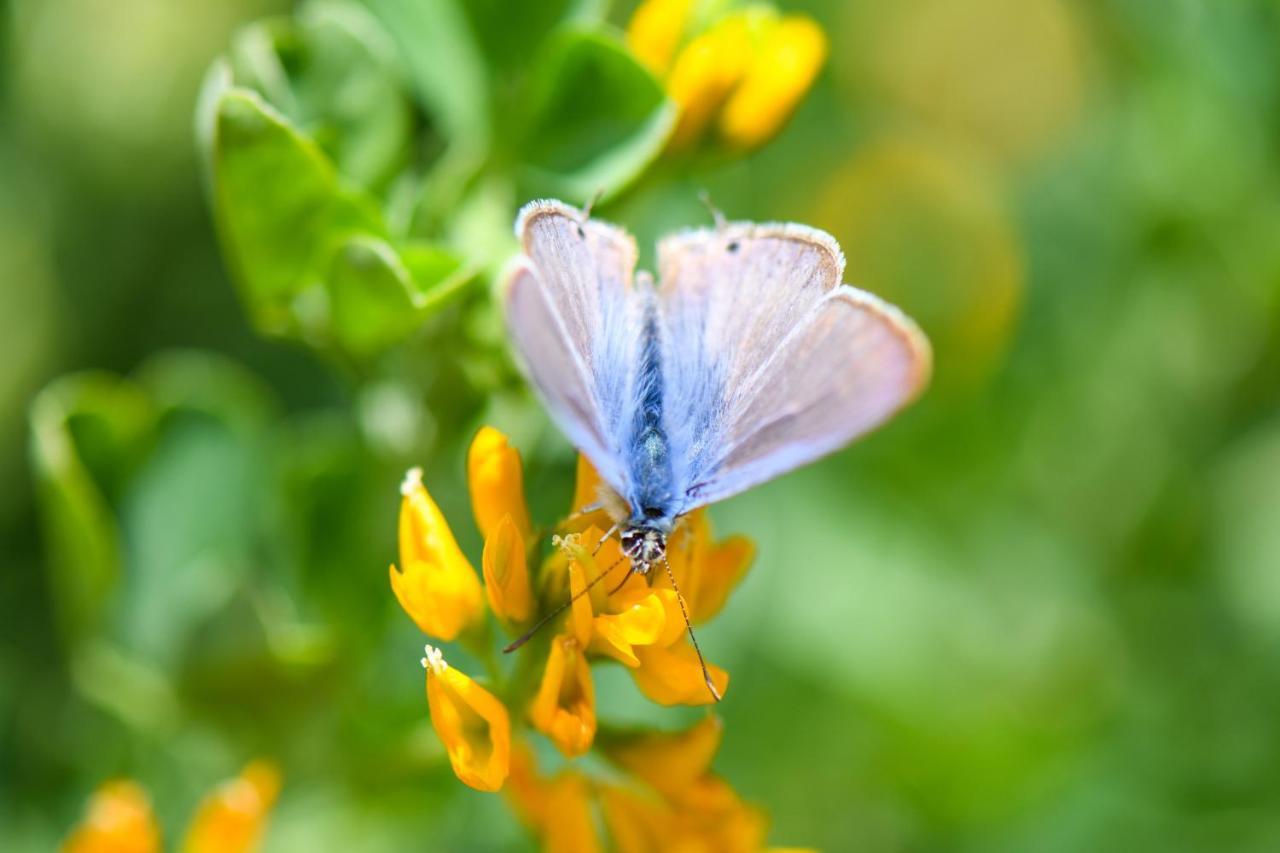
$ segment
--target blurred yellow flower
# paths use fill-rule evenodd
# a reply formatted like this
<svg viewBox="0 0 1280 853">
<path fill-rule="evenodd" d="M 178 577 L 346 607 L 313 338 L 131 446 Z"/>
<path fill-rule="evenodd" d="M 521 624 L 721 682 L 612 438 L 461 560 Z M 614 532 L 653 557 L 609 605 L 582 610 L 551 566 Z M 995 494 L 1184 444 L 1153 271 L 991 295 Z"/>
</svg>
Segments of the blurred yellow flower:
<svg viewBox="0 0 1280 853">
<path fill-rule="evenodd" d="M 588 781 L 580 774 L 573 772 L 561 772 L 549 785 L 547 801 L 548 818 L 543 825 L 544 849 L 549 853 L 594 853 L 603 849 L 592 815 Z"/>
<path fill-rule="evenodd" d="M 539 689 L 529 708 L 529 718 L 534 727 L 548 736 L 567 758 L 584 754 L 590 747 L 596 731 L 595 694 L 589 665 L 577 639 L 571 635 L 561 635 L 553 640 Z"/>
<path fill-rule="evenodd" d="M 449 666 L 438 649 L 427 644 L 422 663 L 427 672 L 426 691 L 432 723 L 445 748 L 456 776 L 467 785 L 481 791 L 498 791 L 508 776 L 510 761 L 510 723 L 506 708 L 496 697 L 461 672 Z"/>
<path fill-rule="evenodd" d="M 280 773 L 273 763 L 259 760 L 248 764 L 239 776 L 221 785 L 203 800 L 190 824 L 181 849 L 186 853 L 250 853 L 258 849 L 269 814 L 278 796 L 281 784 Z M 87 815 L 62 846 L 63 853 L 157 853 L 161 848 L 161 835 L 146 792 L 133 781 L 115 780 L 102 785 L 91 798 Z"/>
<path fill-rule="evenodd" d="M 408 472 L 401 487 L 402 498 L 399 531 L 402 572 L 393 565 L 390 570 L 391 586 L 402 607 L 426 634 L 445 640 L 455 639 L 464 629 L 483 617 L 483 593 L 474 569 L 462 553 L 443 515 L 422 484 L 422 470 L 415 468 Z"/>
<path fill-rule="evenodd" d="M 281 781 L 278 769 L 270 762 L 256 761 L 249 764 L 238 777 L 221 785 L 202 802 L 190 827 L 183 846 L 184 853 L 247 853 L 257 849 L 270 811 L 279 793 Z"/>
<path fill-rule="evenodd" d="M 646 731 L 618 734 L 605 738 L 601 744 L 602 751 L 615 764 L 668 797 L 677 797 L 689 788 L 710 770 L 712 760 L 719 748 L 723 733 L 723 723 L 718 717 L 708 716 L 687 730 L 672 732 Z"/>
<path fill-rule="evenodd" d="M 752 60 L 741 81 L 724 106 L 719 119 L 720 134 L 732 145 L 742 148 L 757 147 L 776 134 L 799 102 L 811 87 L 827 56 L 827 39 L 821 28 L 809 18 L 787 16 L 765 32 Z"/>
<path fill-rule="evenodd" d="M 812 85 L 827 56 L 827 37 L 816 23 L 804 16 L 781 16 L 770 6 L 756 3 L 720 16 L 699 32 L 700 19 L 689 0 L 646 0 L 636 10 L 627 28 L 627 43 L 636 56 L 664 81 L 668 94 L 677 106 L 680 115 L 669 144 L 672 149 L 688 149 L 704 137 L 715 120 L 721 141 L 739 149 L 758 147 L 777 133 Z"/>
<path fill-rule="evenodd" d="M 519 453 L 509 445 L 507 437 L 494 428 L 486 426 L 479 431 L 473 440 L 468 453 L 468 480 L 473 510 L 478 528 L 486 539 L 492 536 L 505 516 L 511 518 L 522 538 L 526 540 L 531 536 L 531 524 L 523 490 L 523 474 Z"/>
<path fill-rule="evenodd" d="M 126 780 L 112 780 L 101 785 L 90 799 L 85 817 L 63 844 L 62 853 L 154 853 L 161 849 L 161 835 L 146 792 L 136 783 Z"/>
<path fill-rule="evenodd" d="M 668 70 L 676 50 L 682 39 L 694 0 L 648 0 L 638 7 L 627 26 L 626 36 L 627 44 L 639 59 L 656 75 L 664 75 Z"/>
</svg>

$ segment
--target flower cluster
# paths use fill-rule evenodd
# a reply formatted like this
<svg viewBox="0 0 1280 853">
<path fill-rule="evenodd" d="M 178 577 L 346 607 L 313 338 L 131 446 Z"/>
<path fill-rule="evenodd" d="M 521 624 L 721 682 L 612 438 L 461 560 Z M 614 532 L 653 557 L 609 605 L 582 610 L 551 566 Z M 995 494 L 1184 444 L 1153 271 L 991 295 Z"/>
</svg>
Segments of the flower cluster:
<svg viewBox="0 0 1280 853">
<path fill-rule="evenodd" d="M 757 148 L 777 133 L 811 86 L 827 55 L 827 40 L 821 28 L 807 16 L 782 16 L 769 6 L 753 4 L 710 20 L 702 20 L 694 0 L 645 0 L 633 15 L 627 30 L 627 42 L 636 56 L 664 81 L 668 92 L 679 108 L 679 119 L 669 145 L 675 149 L 689 148 L 707 134 L 713 123 L 718 137 L 733 149 Z"/>
<path fill-rule="evenodd" d="M 524 497 L 522 467 L 518 453 L 498 430 L 483 428 L 468 453 L 468 477 L 475 520 L 484 538 L 480 580 L 414 468 L 404 479 L 399 527 L 401 567 L 391 566 L 391 586 L 406 613 L 435 640 L 456 641 L 486 664 L 488 679 L 474 679 L 448 663 L 441 649 L 428 644 L 423 662 L 431 719 L 458 778 L 479 791 L 505 790 L 517 812 L 551 850 L 599 849 L 594 813 L 601 812 L 616 847 L 623 850 L 655 849 L 648 835 L 659 831 L 668 844 L 680 839 L 713 841 L 709 849 L 759 849 L 765 818 L 707 770 L 720 740 L 720 722 L 712 715 L 686 732 L 624 734 L 597 721 L 593 664 L 624 666 L 644 696 L 661 705 L 705 705 L 715 701 L 688 633 L 685 613 L 694 626 L 716 615 L 754 557 L 754 546 L 743 536 L 714 540 L 708 518 L 701 510 L 683 518 L 667 542 L 670 572 L 632 573 L 604 511 L 573 512 L 551 532 L 534 528 Z M 528 730 L 543 734 L 568 760 L 593 750 L 623 772 L 600 780 L 570 764 L 551 777 L 535 769 Z M 519 637 L 552 616 L 505 668 L 498 664 L 487 611 L 509 637 Z M 590 463 L 580 456 L 573 507 L 595 506 L 602 485 Z M 730 680 L 724 669 L 708 664 L 708 676 L 722 696 Z M 539 560 L 540 545 L 550 539 L 551 551 Z M 728 833 L 743 843 L 714 842 Z"/>
<path fill-rule="evenodd" d="M 268 762 L 256 761 L 249 764 L 239 776 L 222 784 L 204 799 L 192 820 L 180 849 L 186 853 L 249 853 L 257 848 L 281 784 L 278 770 Z M 64 842 L 63 853 L 158 853 L 162 848 L 162 835 L 146 793 L 137 783 L 127 780 L 112 780 L 100 786 L 91 799 L 85 817 Z"/>
</svg>

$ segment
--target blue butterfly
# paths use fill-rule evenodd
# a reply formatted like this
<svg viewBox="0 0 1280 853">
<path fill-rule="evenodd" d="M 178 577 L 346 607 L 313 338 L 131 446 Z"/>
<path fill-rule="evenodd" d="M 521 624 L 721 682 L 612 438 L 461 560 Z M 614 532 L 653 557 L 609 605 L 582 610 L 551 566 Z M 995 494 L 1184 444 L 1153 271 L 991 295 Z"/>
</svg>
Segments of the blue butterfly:
<svg viewBox="0 0 1280 853">
<path fill-rule="evenodd" d="M 835 240 L 821 231 L 796 224 L 725 223 L 670 235 L 658 243 L 659 284 L 646 272 L 633 273 L 638 251 L 630 234 L 557 201 L 534 201 L 520 210 L 515 227 L 523 252 L 507 273 L 504 295 L 506 320 L 529 377 L 557 425 L 594 465 L 608 488 L 601 501 L 610 511 L 632 570 L 644 574 L 665 557 L 667 538 L 682 514 L 735 494 L 834 451 L 877 426 L 917 396 L 927 383 L 932 363 L 928 341 L 912 320 L 871 294 L 841 284 L 845 260 Z"/>
</svg>

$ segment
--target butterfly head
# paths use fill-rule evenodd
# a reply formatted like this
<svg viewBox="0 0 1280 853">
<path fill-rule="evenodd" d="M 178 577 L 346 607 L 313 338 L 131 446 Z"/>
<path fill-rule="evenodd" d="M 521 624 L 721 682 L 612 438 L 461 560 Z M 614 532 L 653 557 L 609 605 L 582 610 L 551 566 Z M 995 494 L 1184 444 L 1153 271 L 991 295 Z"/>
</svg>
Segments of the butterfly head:
<svg viewBox="0 0 1280 853">
<path fill-rule="evenodd" d="M 625 526 L 620 535 L 620 540 L 623 553 L 631 562 L 637 572 L 647 574 L 651 566 L 664 558 L 667 547 L 667 532 L 655 526 L 642 524 Z"/>
</svg>

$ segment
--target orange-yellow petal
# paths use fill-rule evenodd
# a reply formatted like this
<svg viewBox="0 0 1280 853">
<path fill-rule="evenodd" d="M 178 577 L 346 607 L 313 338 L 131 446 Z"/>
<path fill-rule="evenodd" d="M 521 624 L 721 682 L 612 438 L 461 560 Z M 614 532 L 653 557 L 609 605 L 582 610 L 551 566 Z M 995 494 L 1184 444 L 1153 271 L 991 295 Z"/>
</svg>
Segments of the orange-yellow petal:
<svg viewBox="0 0 1280 853">
<path fill-rule="evenodd" d="M 645 0 L 636 10 L 627 26 L 626 35 L 627 45 L 641 62 L 657 75 L 663 75 L 669 66 L 684 32 L 692 5 L 692 0 Z"/>
<path fill-rule="evenodd" d="M 547 799 L 547 816 L 542 829 L 544 850 L 548 853 L 594 853 L 603 849 L 592 818 L 587 781 L 579 774 L 571 772 L 562 772 L 551 783 Z"/>
<path fill-rule="evenodd" d="M 531 535 L 532 528 L 523 490 L 522 465 L 518 451 L 509 445 L 507 437 L 494 428 L 486 426 L 481 429 L 473 440 L 468 453 L 468 479 L 473 511 L 478 527 L 485 538 L 490 538 L 503 518 L 509 515 L 526 541 Z"/>
<path fill-rule="evenodd" d="M 539 690 L 529 708 L 529 718 L 534 727 L 548 736 L 566 756 L 573 757 L 585 753 L 590 747 L 596 732 L 595 693 L 589 665 L 578 641 L 573 636 L 560 636 L 553 640 Z"/>
<path fill-rule="evenodd" d="M 221 785 L 203 801 L 190 825 L 183 848 L 186 853 L 248 853 L 258 848 L 270 812 L 274 805 L 281 786 L 280 773 L 273 763 L 262 761 L 255 761 L 246 766 L 238 777 Z"/>
<path fill-rule="evenodd" d="M 500 618 L 510 623 L 519 624 L 527 621 L 533 614 L 535 603 L 532 596 L 525 541 L 517 526 L 510 516 L 506 514 L 485 542 L 482 564 L 486 595 L 491 609 Z"/>
<path fill-rule="evenodd" d="M 728 784 L 716 776 L 707 774 L 682 793 L 673 805 L 676 817 L 674 834 L 693 849 L 718 850 L 762 850 L 769 823 L 761 810 L 744 802 Z"/>
<path fill-rule="evenodd" d="M 62 847 L 63 853 L 157 853 L 161 848 L 161 834 L 146 793 L 140 786 L 130 780 L 114 780 L 102 784 L 91 797 L 85 816 L 79 826 L 68 836 Z"/>
<path fill-rule="evenodd" d="M 549 783 L 539 775 L 534 754 L 526 742 L 518 739 L 512 741 L 509 768 L 509 775 L 503 791 L 520 820 L 528 827 L 539 830 L 548 815 Z"/>
<path fill-rule="evenodd" d="M 710 29 L 691 41 L 679 52 L 667 81 L 667 92 L 679 108 L 679 119 L 670 141 L 671 148 L 685 148 L 697 140 L 747 71 L 752 51 L 751 22 L 746 14 L 740 13 L 727 16 Z"/>
<path fill-rule="evenodd" d="M 656 850 L 673 849 L 677 840 L 675 836 L 675 819 L 670 807 L 653 797 L 617 786 L 604 786 L 601 791 L 601 804 L 610 836 L 618 853 L 649 853 Z"/>
<path fill-rule="evenodd" d="M 593 622 L 590 651 L 612 657 L 631 667 L 638 667 L 640 663 L 632 648 L 637 645 L 649 645 L 659 641 L 667 625 L 668 610 L 659 591 L 633 591 L 624 599 L 615 603 L 618 607 L 618 612 L 596 616 Z"/>
<path fill-rule="evenodd" d="M 413 469 L 407 474 L 401 489 L 403 497 L 400 516 L 399 531 L 402 572 L 392 565 L 390 573 L 391 585 L 402 607 L 426 634 L 446 640 L 454 639 L 467 627 L 482 617 L 484 597 L 476 572 L 459 548 L 443 515 L 422 484 L 420 469 Z"/>
<path fill-rule="evenodd" d="M 569 563 L 569 592 L 572 602 L 569 623 L 569 631 L 580 647 L 584 647 L 590 642 L 593 628 L 593 610 L 591 597 L 586 594 L 587 588 L 583 569 L 579 562 L 575 560 Z"/>
<path fill-rule="evenodd" d="M 685 639 L 670 646 L 655 645 L 634 647 L 641 666 L 631 671 L 637 685 L 650 700 L 665 705 L 703 705 L 716 701 L 705 680 L 694 649 Z M 723 697 L 730 677 L 723 669 L 708 663 L 707 670 L 718 693 Z"/>
<path fill-rule="evenodd" d="M 668 798 L 678 797 L 692 788 L 697 781 L 708 773 L 713 759 L 720 745 L 723 733 L 723 724 L 718 717 L 709 716 L 682 732 L 656 732 L 615 736 L 605 740 L 601 745 L 606 755 L 621 768 L 644 781 Z"/>
<path fill-rule="evenodd" d="M 745 574 L 755 554 L 754 544 L 747 537 L 733 536 L 719 542 L 715 541 L 709 518 L 704 510 L 697 510 L 686 516 L 676 528 L 670 539 L 667 555 L 671 570 L 688 605 L 691 620 L 696 624 L 707 621 L 722 609 L 730 593 Z M 664 570 L 654 577 L 654 587 L 670 590 L 672 584 Z"/>
<path fill-rule="evenodd" d="M 827 41 L 824 32 L 813 20 L 799 16 L 785 17 L 766 32 L 748 69 L 720 112 L 719 127 L 721 134 L 730 144 L 744 148 L 756 147 L 776 134 L 809 89 L 826 59 Z"/>
<path fill-rule="evenodd" d="M 498 699 L 463 673 L 449 666 L 437 649 L 427 645 L 423 665 L 427 669 L 426 692 L 433 726 L 444 745 L 456 776 L 467 785 L 481 791 L 498 791 L 509 773 L 511 748 L 509 716 L 506 709 Z"/>
<path fill-rule="evenodd" d="M 690 618 L 697 625 L 711 619 L 720 612 L 732 591 L 744 576 L 755 557 L 755 545 L 748 537 L 736 535 L 710 545 L 704 553 L 699 572 L 698 596 L 696 602 L 690 601 Z"/>
</svg>

